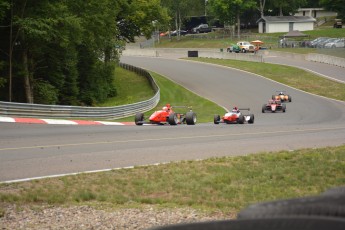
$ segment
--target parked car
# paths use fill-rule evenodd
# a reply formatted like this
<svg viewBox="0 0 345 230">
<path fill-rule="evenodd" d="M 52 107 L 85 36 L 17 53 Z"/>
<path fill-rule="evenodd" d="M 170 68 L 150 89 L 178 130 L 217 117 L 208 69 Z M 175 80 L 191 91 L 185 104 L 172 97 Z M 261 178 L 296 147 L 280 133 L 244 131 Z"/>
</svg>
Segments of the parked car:
<svg viewBox="0 0 345 230">
<path fill-rule="evenodd" d="M 328 39 L 321 41 L 317 43 L 316 48 L 325 48 L 325 44 L 335 42 L 333 41 L 337 40 L 337 38 L 328 38 Z"/>
<path fill-rule="evenodd" d="M 199 26 L 195 27 L 192 29 L 192 33 L 207 33 L 212 31 L 211 26 L 210 28 L 208 24 L 200 24 Z"/>
<path fill-rule="evenodd" d="M 243 53 L 250 52 L 254 53 L 255 52 L 255 48 L 254 45 L 247 41 L 240 41 L 238 42 L 237 43 L 237 44 L 240 48 Z"/>
<path fill-rule="evenodd" d="M 344 48 L 345 46 L 345 38 L 339 38 L 341 39 L 337 39 L 332 42 L 327 43 L 323 46 L 326 48 Z"/>
<path fill-rule="evenodd" d="M 237 45 L 235 44 L 231 44 L 231 45 L 227 47 L 227 52 L 233 53 L 232 52 L 238 53 L 241 52 L 241 48 Z"/>
<path fill-rule="evenodd" d="M 324 41 L 330 38 L 326 37 L 319 37 L 315 39 L 310 42 L 310 47 L 316 48 L 318 44 L 319 43 Z"/>
<path fill-rule="evenodd" d="M 335 19 L 335 21 L 333 27 L 336 28 L 342 28 L 342 20 L 340 19 Z"/>
<path fill-rule="evenodd" d="M 183 36 L 187 34 L 188 32 L 185 30 L 179 30 L 180 35 Z M 177 36 L 178 30 L 174 30 L 176 31 L 172 31 L 170 35 L 173 36 Z"/>
</svg>

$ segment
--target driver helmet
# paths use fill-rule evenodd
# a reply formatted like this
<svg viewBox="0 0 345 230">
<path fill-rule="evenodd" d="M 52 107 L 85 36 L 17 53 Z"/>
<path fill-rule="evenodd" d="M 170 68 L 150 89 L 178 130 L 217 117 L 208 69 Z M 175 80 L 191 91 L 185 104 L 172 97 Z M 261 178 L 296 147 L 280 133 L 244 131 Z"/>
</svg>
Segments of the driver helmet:
<svg viewBox="0 0 345 230">
<path fill-rule="evenodd" d="M 284 93 L 282 92 L 280 92 L 279 95 L 284 95 Z"/>
</svg>

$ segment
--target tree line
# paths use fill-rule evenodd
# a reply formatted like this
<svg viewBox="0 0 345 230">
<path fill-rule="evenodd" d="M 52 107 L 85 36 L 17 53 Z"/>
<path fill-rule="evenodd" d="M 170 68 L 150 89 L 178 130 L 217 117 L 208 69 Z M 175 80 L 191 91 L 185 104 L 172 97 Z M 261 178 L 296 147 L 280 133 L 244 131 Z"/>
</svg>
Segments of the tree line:
<svg viewBox="0 0 345 230">
<path fill-rule="evenodd" d="M 59 0 L 0 0 L 0 100 L 33 103 L 73 105 L 91 105 L 116 95 L 116 87 L 113 82 L 115 66 L 119 59 L 119 52 L 126 42 L 133 42 L 135 37 L 141 34 L 149 37 L 153 29 L 152 21 L 158 19 L 163 22 L 168 20 L 167 10 L 162 8 L 159 0 L 144 1 L 140 0 L 99 0 L 95 1 L 83 0 L 75 0 L 71 1 Z"/>
<path fill-rule="evenodd" d="M 71 1 L 61 0 L 0 0 L 0 100 L 7 101 L 48 104 L 75 105 L 92 105 L 117 95 L 116 85 L 113 83 L 116 65 L 118 63 L 121 50 L 127 42 L 133 42 L 136 36 L 143 35 L 149 38 L 155 29 L 165 30 L 180 29 L 182 24 L 182 20 L 187 16 L 211 14 L 223 23 L 227 23 L 231 25 L 240 24 L 240 17 L 249 11 L 257 11 L 262 15 L 285 15 L 293 13 L 300 7 L 322 7 L 339 12 L 340 16 L 345 16 L 343 0 L 322 0 L 318 1 L 308 0 L 146 0 L 75 0 Z"/>
</svg>

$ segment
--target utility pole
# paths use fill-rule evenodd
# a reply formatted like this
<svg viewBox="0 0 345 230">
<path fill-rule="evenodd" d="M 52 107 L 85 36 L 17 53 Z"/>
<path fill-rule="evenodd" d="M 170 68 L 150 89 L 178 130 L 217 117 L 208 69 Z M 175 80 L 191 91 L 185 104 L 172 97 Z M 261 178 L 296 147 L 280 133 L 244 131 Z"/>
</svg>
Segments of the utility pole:
<svg viewBox="0 0 345 230">
<path fill-rule="evenodd" d="M 204 15 L 207 16 L 207 12 L 206 7 L 208 0 L 205 0 L 205 4 L 204 7 L 205 5 L 204 9 L 205 7 Z"/>
<path fill-rule="evenodd" d="M 9 102 L 13 101 L 12 100 L 12 63 L 13 45 L 12 35 L 13 31 L 13 1 L 11 1 L 11 12 L 10 25 L 9 48 Z"/>
</svg>

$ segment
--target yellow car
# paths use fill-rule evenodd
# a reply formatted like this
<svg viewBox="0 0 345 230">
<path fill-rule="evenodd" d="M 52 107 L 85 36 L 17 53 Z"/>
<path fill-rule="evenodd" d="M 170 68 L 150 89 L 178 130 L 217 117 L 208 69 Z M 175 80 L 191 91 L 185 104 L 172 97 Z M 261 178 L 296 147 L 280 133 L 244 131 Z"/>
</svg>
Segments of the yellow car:
<svg viewBox="0 0 345 230">
<path fill-rule="evenodd" d="M 291 96 L 285 93 L 285 91 L 276 91 L 279 92 L 277 95 L 272 95 L 272 100 L 280 100 L 282 102 L 290 102 L 292 101 Z"/>
</svg>

